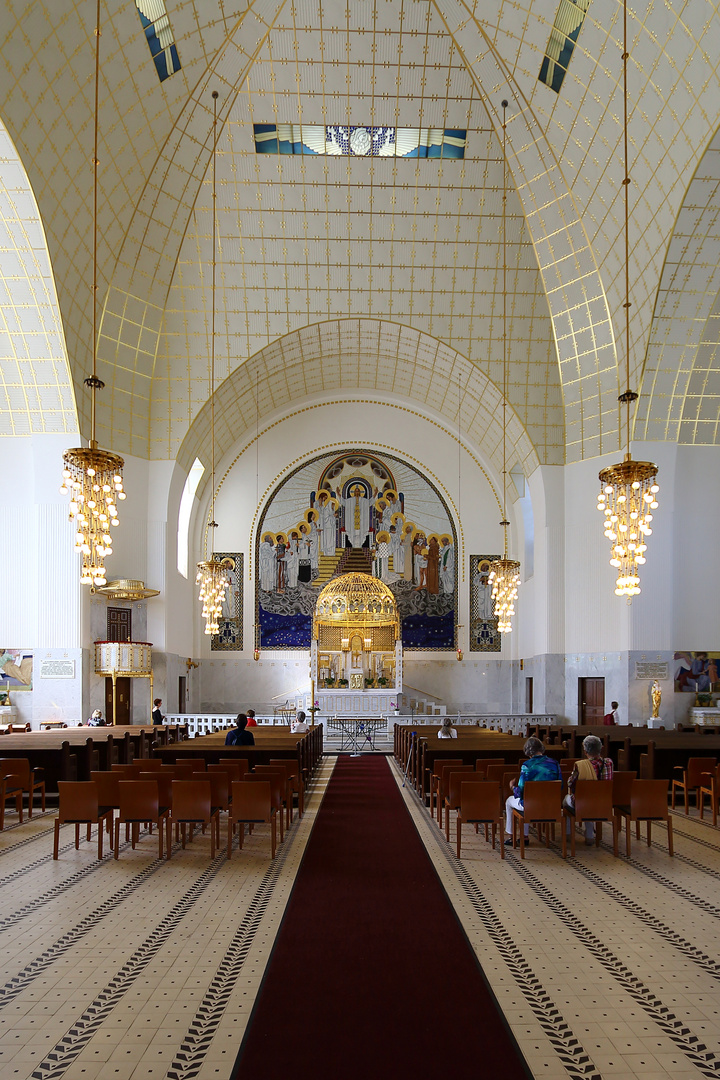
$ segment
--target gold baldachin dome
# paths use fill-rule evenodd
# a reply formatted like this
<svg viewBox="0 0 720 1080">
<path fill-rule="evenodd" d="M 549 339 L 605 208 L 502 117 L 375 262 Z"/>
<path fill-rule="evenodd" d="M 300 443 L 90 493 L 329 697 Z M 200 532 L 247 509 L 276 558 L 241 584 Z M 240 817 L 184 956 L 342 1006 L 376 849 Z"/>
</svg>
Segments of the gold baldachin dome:
<svg viewBox="0 0 720 1080">
<path fill-rule="evenodd" d="M 321 591 L 316 604 L 315 615 L 316 623 L 360 626 L 397 625 L 398 619 L 395 598 L 390 588 L 381 581 L 367 574 L 359 573 L 347 573 L 331 580 Z"/>
</svg>

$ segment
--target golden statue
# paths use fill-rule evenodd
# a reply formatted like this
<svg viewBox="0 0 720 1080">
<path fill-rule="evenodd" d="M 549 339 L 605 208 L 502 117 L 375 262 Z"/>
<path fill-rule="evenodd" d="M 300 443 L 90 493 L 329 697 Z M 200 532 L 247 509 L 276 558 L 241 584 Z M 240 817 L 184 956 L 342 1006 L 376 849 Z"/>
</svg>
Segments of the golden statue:
<svg viewBox="0 0 720 1080">
<path fill-rule="evenodd" d="M 651 690 L 652 702 L 652 718 L 659 718 L 660 713 L 659 712 L 662 695 L 662 691 L 657 679 L 653 683 Z"/>
</svg>

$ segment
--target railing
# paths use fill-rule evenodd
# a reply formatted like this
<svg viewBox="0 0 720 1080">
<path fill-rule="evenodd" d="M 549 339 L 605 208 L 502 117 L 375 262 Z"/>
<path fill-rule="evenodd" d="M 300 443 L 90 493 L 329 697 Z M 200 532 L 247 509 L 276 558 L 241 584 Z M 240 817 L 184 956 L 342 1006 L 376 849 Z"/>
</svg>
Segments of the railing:
<svg viewBox="0 0 720 1080">
<path fill-rule="evenodd" d="M 166 721 L 171 724 L 188 724 L 189 738 L 210 734 L 234 727 L 238 712 L 229 713 L 212 712 L 214 713 L 188 714 L 167 714 Z M 282 725 L 282 718 L 267 714 L 254 716 L 257 726 L 274 725 L 272 724 Z"/>
<path fill-rule="evenodd" d="M 555 724 L 557 720 L 554 715 L 546 714 L 500 714 L 496 713 L 490 714 L 468 713 L 463 712 L 459 714 L 448 714 L 453 726 L 470 726 L 495 730 L 517 735 L 525 735 L 528 726 Z M 414 715 L 404 714 L 389 718 L 395 725 L 419 727 L 425 725 L 438 725 L 438 717 L 423 713 Z"/>
</svg>

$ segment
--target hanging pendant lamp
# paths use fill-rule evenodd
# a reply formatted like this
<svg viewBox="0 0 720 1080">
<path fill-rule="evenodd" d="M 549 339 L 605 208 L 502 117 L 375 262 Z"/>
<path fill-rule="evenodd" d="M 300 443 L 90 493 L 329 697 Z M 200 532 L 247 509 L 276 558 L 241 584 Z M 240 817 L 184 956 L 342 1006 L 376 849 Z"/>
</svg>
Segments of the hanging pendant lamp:
<svg viewBox="0 0 720 1080">
<path fill-rule="evenodd" d="M 119 524 L 117 502 L 126 498 L 123 486 L 123 457 L 99 448 L 96 439 L 96 392 L 106 385 L 97 377 L 97 289 L 98 183 L 99 78 L 100 72 L 100 0 L 97 1 L 96 19 L 93 191 L 92 368 L 92 375 L 83 381 L 91 392 L 91 435 L 88 446 L 68 449 L 63 454 L 63 482 L 60 488 L 61 495 L 71 495 L 69 519 L 76 523 L 75 550 L 82 555 L 81 584 L 90 584 L 91 590 L 106 585 L 105 558 L 112 554 L 111 528 Z"/>
<path fill-rule="evenodd" d="M 213 152 L 212 185 L 213 250 L 212 267 L 212 305 L 211 328 L 210 369 L 211 437 L 211 509 L 205 541 L 207 551 L 207 536 L 214 538 L 213 530 L 217 528 L 215 517 L 215 413 L 214 392 L 215 370 L 215 303 L 217 247 L 216 172 L 217 142 L 217 91 L 213 91 Z M 202 616 L 205 620 L 205 634 L 210 636 L 219 632 L 219 618 L 222 612 L 222 605 L 230 584 L 228 567 L 210 551 L 210 557 L 197 564 L 196 584 L 200 584 L 199 599 L 202 604 Z"/>
<path fill-rule="evenodd" d="M 626 451 L 623 461 L 600 471 L 599 478 L 601 485 L 597 506 L 604 516 L 605 537 L 611 542 L 610 564 L 618 570 L 615 593 L 630 599 L 641 592 L 639 567 L 645 564 L 646 540 L 651 534 L 652 513 L 658 506 L 657 466 L 650 462 L 633 460 L 630 450 L 630 406 L 639 396 L 630 387 L 630 347 L 629 192 L 630 182 L 628 160 L 628 100 L 627 67 L 629 56 L 627 44 L 627 0 L 624 4 L 623 77 L 624 117 L 624 154 L 625 274 L 625 333 L 626 389 L 617 399 L 625 407 Z"/>
<path fill-rule="evenodd" d="M 503 519 L 500 524 L 504 531 L 504 554 L 502 558 L 492 561 L 489 568 L 488 583 L 492 588 L 492 598 L 494 602 L 494 613 L 498 620 L 498 632 L 502 634 L 512 632 L 512 618 L 515 613 L 514 602 L 517 597 L 520 583 L 520 562 L 508 557 L 508 543 L 507 530 L 509 526 L 506 509 L 507 504 L 506 487 L 507 471 L 506 448 L 507 426 L 506 420 L 508 372 L 507 341 L 507 267 L 506 214 L 507 187 L 506 174 L 506 110 L 508 106 L 507 100 L 503 100 L 503 195 L 502 228 L 503 264 L 503 399 L 502 403 L 503 417 Z"/>
</svg>

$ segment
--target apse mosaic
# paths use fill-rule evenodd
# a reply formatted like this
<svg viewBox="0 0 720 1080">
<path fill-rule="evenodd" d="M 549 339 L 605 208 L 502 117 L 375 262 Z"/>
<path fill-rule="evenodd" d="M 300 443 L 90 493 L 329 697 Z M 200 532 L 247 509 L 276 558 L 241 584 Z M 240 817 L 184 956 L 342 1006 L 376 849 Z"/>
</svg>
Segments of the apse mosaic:
<svg viewBox="0 0 720 1080">
<path fill-rule="evenodd" d="M 352 572 L 368 573 L 384 581 L 394 593 L 400 619 L 403 648 L 453 650 L 456 646 L 456 606 L 455 531 L 444 501 L 427 479 L 411 466 L 388 455 L 379 456 L 363 451 L 354 451 L 341 455 L 326 455 L 298 469 L 276 491 L 265 511 L 258 531 L 257 568 L 257 622 L 261 649 L 310 648 L 312 617 L 319 592 L 333 577 Z"/>
<path fill-rule="evenodd" d="M 500 555 L 470 555 L 470 651 L 501 652 L 501 636 L 498 631 L 498 620 L 494 613 L 494 602 L 492 598 L 492 590 L 489 583 L 490 564 Z"/>
<path fill-rule="evenodd" d="M 222 604 L 222 612 L 218 620 L 218 634 L 211 637 L 211 651 L 236 651 L 242 649 L 242 589 L 243 553 L 217 553 L 213 556 L 224 564 L 228 572 L 229 586 Z"/>
</svg>

